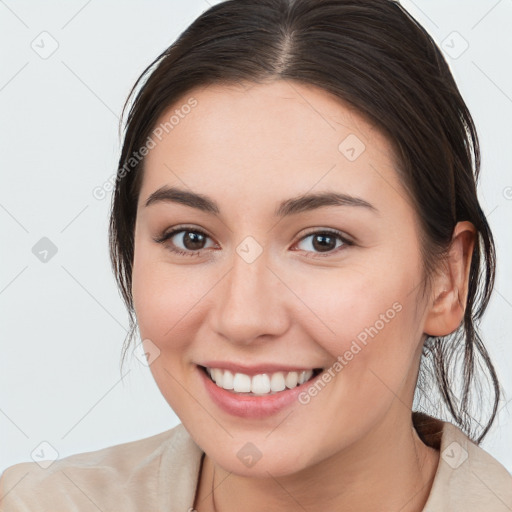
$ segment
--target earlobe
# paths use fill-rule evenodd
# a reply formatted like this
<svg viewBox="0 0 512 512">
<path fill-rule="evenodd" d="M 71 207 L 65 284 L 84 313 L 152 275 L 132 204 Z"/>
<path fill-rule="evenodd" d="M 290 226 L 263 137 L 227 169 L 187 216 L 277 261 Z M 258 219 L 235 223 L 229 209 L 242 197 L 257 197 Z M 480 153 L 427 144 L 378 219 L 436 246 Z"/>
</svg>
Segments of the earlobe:
<svg viewBox="0 0 512 512">
<path fill-rule="evenodd" d="M 461 221 L 455 226 L 450 247 L 447 257 L 437 275 L 435 275 L 431 302 L 428 307 L 424 328 L 424 332 L 430 336 L 445 336 L 455 331 L 463 321 L 467 297 L 470 267 L 476 238 L 476 230 L 472 223 L 465 221 Z"/>
</svg>

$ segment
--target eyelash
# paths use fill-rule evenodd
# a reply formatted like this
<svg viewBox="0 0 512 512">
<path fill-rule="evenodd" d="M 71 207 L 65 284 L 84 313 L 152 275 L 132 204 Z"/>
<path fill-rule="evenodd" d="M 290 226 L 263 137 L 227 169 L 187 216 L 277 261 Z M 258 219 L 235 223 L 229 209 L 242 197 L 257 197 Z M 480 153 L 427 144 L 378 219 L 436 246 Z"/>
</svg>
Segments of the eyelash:
<svg viewBox="0 0 512 512">
<path fill-rule="evenodd" d="M 334 236 L 343 243 L 343 245 L 333 250 L 326 253 L 312 253 L 309 251 L 302 251 L 307 253 L 305 256 L 309 258 L 323 257 L 327 257 L 337 253 L 345 247 L 353 245 L 353 242 L 345 237 L 341 232 L 330 229 L 326 229 L 324 230 L 313 231 L 304 235 L 297 243 L 302 241 L 312 235 L 323 235 Z M 168 232 L 163 234 L 159 237 L 154 239 L 155 242 L 163 244 L 177 234 L 181 232 L 190 232 L 201 235 L 205 237 L 210 238 L 207 234 L 199 229 L 183 226 L 179 226 Z M 181 256 L 198 256 L 203 249 L 194 251 L 185 251 L 173 247 L 169 247 L 170 251 Z"/>
</svg>

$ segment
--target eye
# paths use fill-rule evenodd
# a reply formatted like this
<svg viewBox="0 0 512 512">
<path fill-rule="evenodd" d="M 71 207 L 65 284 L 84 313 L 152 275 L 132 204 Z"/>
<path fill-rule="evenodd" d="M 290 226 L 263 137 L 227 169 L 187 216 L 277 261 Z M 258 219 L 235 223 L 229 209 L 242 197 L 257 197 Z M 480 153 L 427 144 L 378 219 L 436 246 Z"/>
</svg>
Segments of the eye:
<svg viewBox="0 0 512 512">
<path fill-rule="evenodd" d="M 185 256 L 195 256 L 200 254 L 202 250 L 206 249 L 205 243 L 210 237 L 205 233 L 199 229 L 181 226 L 179 226 L 154 239 L 157 243 L 165 244 L 171 252 Z M 348 239 L 340 232 L 332 230 L 320 230 L 308 234 L 301 239 L 296 245 L 303 244 L 303 247 L 298 249 L 308 253 L 305 257 L 321 257 L 330 256 L 338 252 L 347 246 L 353 245 L 353 242 Z"/>
<path fill-rule="evenodd" d="M 169 232 L 165 233 L 159 237 L 154 239 L 157 243 L 166 244 L 171 252 L 186 256 L 191 256 L 198 255 L 202 250 L 206 248 L 204 245 L 206 240 L 210 238 L 207 234 L 202 231 L 195 228 L 189 228 L 181 226 L 175 228 Z M 171 241 L 170 245 L 165 243 Z"/>
<path fill-rule="evenodd" d="M 297 245 L 303 243 L 303 248 L 299 249 L 314 254 L 307 254 L 306 257 L 312 257 L 321 256 L 319 257 L 329 256 L 340 251 L 346 246 L 354 245 L 352 244 L 354 243 L 349 240 L 340 232 L 331 230 L 323 230 L 310 233 L 300 240 Z"/>
</svg>

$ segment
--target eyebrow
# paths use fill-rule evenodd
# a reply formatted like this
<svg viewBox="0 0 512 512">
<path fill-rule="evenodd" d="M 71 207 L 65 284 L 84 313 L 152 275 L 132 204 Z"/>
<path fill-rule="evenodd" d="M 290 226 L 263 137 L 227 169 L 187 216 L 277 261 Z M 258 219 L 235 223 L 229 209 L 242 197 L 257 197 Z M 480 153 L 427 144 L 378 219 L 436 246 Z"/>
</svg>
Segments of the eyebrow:
<svg viewBox="0 0 512 512">
<path fill-rule="evenodd" d="M 379 211 L 373 205 L 361 198 L 342 193 L 330 192 L 323 192 L 321 193 L 309 193 L 282 201 L 274 212 L 274 216 L 282 218 L 283 217 L 293 215 L 327 206 L 342 206 L 363 207 L 376 213 Z M 175 187 L 163 186 L 158 189 L 149 196 L 144 205 L 146 207 L 156 203 L 169 202 L 185 205 L 216 216 L 220 216 L 220 209 L 217 203 L 211 198 L 205 195 L 185 190 Z"/>
</svg>

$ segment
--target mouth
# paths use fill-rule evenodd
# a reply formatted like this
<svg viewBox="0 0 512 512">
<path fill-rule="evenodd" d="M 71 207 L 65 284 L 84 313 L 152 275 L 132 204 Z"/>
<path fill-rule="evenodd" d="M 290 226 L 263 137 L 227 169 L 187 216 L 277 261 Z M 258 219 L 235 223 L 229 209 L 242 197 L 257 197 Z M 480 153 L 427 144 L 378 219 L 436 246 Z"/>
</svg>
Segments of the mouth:
<svg viewBox="0 0 512 512">
<path fill-rule="evenodd" d="M 277 394 L 287 390 L 290 390 L 302 385 L 318 376 L 323 370 L 323 368 L 315 368 L 307 370 L 291 371 L 277 371 L 270 373 L 261 373 L 253 375 L 231 371 L 226 369 L 198 366 L 216 386 L 235 395 L 250 396 L 268 396 Z"/>
</svg>

